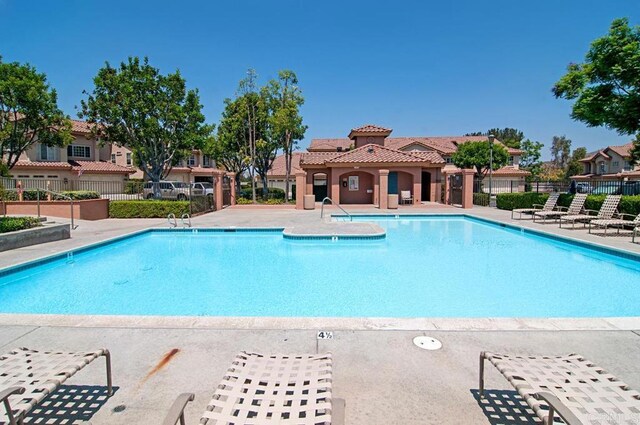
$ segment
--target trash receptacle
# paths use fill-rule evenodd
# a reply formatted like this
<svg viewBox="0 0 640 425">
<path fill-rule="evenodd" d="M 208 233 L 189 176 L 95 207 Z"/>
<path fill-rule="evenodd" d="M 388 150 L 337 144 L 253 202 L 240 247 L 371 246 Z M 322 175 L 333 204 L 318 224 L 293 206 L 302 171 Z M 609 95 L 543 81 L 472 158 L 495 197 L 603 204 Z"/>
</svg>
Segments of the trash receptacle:
<svg viewBox="0 0 640 425">
<path fill-rule="evenodd" d="M 391 209 L 397 209 L 398 207 L 399 200 L 398 199 L 398 195 L 396 194 L 392 194 L 388 195 L 388 208 Z"/>
<path fill-rule="evenodd" d="M 304 195 L 304 209 L 307 210 L 314 210 L 315 208 L 315 195 Z"/>
</svg>

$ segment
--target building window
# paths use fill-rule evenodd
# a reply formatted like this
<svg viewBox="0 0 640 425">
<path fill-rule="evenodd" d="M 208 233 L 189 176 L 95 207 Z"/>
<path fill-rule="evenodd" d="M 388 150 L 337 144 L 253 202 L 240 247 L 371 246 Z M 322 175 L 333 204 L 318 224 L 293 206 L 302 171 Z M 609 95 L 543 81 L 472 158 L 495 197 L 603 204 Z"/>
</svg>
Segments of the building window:
<svg viewBox="0 0 640 425">
<path fill-rule="evenodd" d="M 116 163 L 116 154 L 114 153 L 115 154 L 111 154 L 111 161 L 112 163 Z"/>
<path fill-rule="evenodd" d="M 196 164 L 196 160 L 194 155 L 192 155 L 188 158 L 187 165 L 190 166 L 195 166 Z"/>
<path fill-rule="evenodd" d="M 612 166 L 615 167 L 619 166 L 619 161 L 613 161 Z"/>
<path fill-rule="evenodd" d="M 42 175 L 34 175 L 33 178 L 43 178 L 46 176 Z"/>
<path fill-rule="evenodd" d="M 52 147 L 41 144 L 40 147 L 40 156 L 39 160 L 42 161 L 55 161 L 59 160 L 58 149 L 57 147 Z"/>
<path fill-rule="evenodd" d="M 17 178 L 28 178 L 31 176 L 27 175 L 18 175 Z"/>
<path fill-rule="evenodd" d="M 59 177 L 56 175 L 47 175 L 47 178 L 53 179 L 57 179 Z"/>
<path fill-rule="evenodd" d="M 508 166 L 509 165 L 513 166 L 514 164 L 514 156 L 509 156 L 508 162 Z"/>
<path fill-rule="evenodd" d="M 447 164 L 452 164 L 452 158 L 450 157 L 446 157 L 444 158 L 446 163 Z"/>
<path fill-rule="evenodd" d="M 91 159 L 91 150 L 89 146 L 79 145 L 69 145 L 67 148 L 67 153 L 69 157 L 74 157 Z"/>
<path fill-rule="evenodd" d="M 631 171 L 632 169 L 632 167 L 630 161 L 625 161 L 624 167 L 624 171 Z"/>
<path fill-rule="evenodd" d="M 600 174 L 604 174 L 606 171 L 606 167 L 604 162 L 600 162 L 599 165 L 599 172 Z"/>
<path fill-rule="evenodd" d="M 203 166 L 205 167 L 209 167 L 211 165 L 211 161 L 209 156 L 208 155 L 204 155 L 203 158 Z"/>
<path fill-rule="evenodd" d="M 127 154 L 126 152 L 126 165 L 128 166 L 132 165 L 132 155 L 129 151 Z"/>
</svg>

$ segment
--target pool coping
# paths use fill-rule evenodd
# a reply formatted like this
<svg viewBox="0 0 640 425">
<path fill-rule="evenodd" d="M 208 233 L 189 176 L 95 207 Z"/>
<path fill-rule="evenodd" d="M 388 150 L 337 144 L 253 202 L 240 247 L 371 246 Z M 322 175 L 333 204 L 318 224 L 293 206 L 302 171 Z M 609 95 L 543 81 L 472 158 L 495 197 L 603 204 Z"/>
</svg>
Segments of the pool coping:
<svg viewBox="0 0 640 425">
<path fill-rule="evenodd" d="M 355 330 L 475 330 L 479 331 L 500 330 L 508 331 L 557 330 L 567 331 L 586 330 L 608 330 L 621 331 L 640 330 L 640 316 L 585 318 L 581 317 L 527 318 L 482 317 L 474 318 L 394 318 L 372 317 L 299 317 L 205 316 L 80 315 L 0 313 L 0 326 L 25 326 L 147 328 L 264 329 L 324 329 Z M 313 235 L 287 238 L 284 234 L 286 227 L 247 227 L 228 226 L 200 228 L 146 228 L 17 264 L 0 269 L 0 276 L 60 259 L 147 233 L 175 232 L 184 233 L 281 232 L 284 239 L 326 239 L 335 235 Z M 423 217 L 466 218 L 563 242 L 634 260 L 640 261 L 640 254 L 613 247 L 507 223 L 467 213 L 450 213 L 388 214 L 350 214 L 354 217 L 365 217 L 419 218 Z M 378 239 L 378 237 L 364 236 L 356 239 Z M 339 239 L 352 239 L 345 234 Z M 341 217 L 341 214 L 332 214 L 332 217 Z"/>
</svg>

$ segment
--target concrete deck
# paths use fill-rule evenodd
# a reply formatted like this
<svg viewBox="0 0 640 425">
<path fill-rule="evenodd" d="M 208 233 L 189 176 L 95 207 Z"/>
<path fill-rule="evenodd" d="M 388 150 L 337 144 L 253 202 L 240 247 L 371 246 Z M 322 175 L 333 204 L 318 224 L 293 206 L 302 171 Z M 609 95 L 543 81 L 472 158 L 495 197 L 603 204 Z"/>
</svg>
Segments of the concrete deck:
<svg viewBox="0 0 640 425">
<path fill-rule="evenodd" d="M 18 346 L 45 349 L 85 350 L 97 347 L 107 347 L 112 351 L 115 385 L 119 387 L 113 398 L 89 406 L 85 415 L 77 415 L 71 418 L 89 420 L 93 424 L 158 424 L 179 392 L 195 392 L 196 400 L 187 409 L 187 423 L 197 423 L 213 391 L 233 357 L 240 350 L 263 352 L 332 352 L 334 356 L 334 396 L 346 399 L 346 424 L 480 424 L 535 423 L 532 414 L 517 411 L 519 400 L 508 383 L 491 366 L 487 370 L 487 387 L 490 395 L 503 398 L 504 413 L 499 411 L 495 402 L 480 405 L 476 399 L 478 356 L 481 350 L 527 354 L 553 354 L 580 353 L 611 372 L 636 389 L 640 389 L 640 321 L 636 318 L 570 319 L 404 319 L 366 318 L 356 319 L 308 318 L 290 319 L 268 318 L 205 318 L 0 315 L 0 353 Z M 79 228 L 72 233 L 72 239 L 0 253 L 0 268 L 151 227 L 166 227 L 165 219 L 144 220 L 107 220 L 96 222 L 81 221 Z M 193 218 L 194 227 L 296 227 L 317 221 L 320 226 L 319 211 L 298 211 L 290 209 L 232 209 Z M 529 221 L 512 221 L 508 212 L 478 207 L 467 211 L 455 208 L 427 206 L 419 208 L 407 207 L 385 212 L 396 214 L 410 213 L 469 214 L 632 252 L 640 252 L 640 245 L 630 244 L 630 237 L 603 237 L 588 235 L 586 231 L 558 229 L 557 225 L 543 225 Z M 99 394 L 105 393 L 104 364 L 95 362 L 70 380 L 57 394 L 61 396 L 72 390 L 90 387 Z M 442 340 L 443 349 L 433 352 L 421 350 L 412 344 L 413 336 L 428 335 Z M 334 330 L 335 340 L 316 340 L 316 330 Z M 154 369 L 172 349 L 180 350 L 166 365 Z M 373 208 L 346 208 L 353 213 L 382 213 Z M 36 415 L 38 420 L 50 418 L 45 410 Z"/>
<path fill-rule="evenodd" d="M 286 237 L 335 237 L 364 238 L 375 238 L 384 237 L 386 233 L 379 225 L 373 223 L 357 222 L 323 222 L 319 223 L 313 223 L 297 224 L 284 229 L 283 234 Z"/>
</svg>

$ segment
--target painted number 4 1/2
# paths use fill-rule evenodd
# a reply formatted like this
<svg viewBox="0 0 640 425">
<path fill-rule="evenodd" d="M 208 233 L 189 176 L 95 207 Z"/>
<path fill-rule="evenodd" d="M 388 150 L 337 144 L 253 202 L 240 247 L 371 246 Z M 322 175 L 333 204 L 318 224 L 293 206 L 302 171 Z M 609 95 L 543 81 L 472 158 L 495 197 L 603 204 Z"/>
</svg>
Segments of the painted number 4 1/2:
<svg viewBox="0 0 640 425">
<path fill-rule="evenodd" d="M 318 331 L 317 335 L 317 339 L 321 340 L 332 339 L 334 338 L 333 332 L 331 331 Z"/>
</svg>

